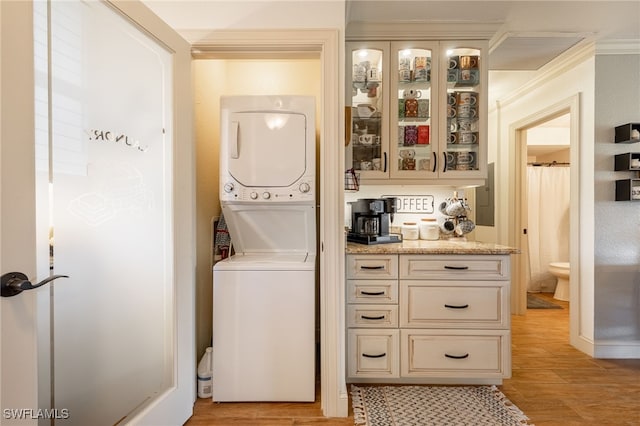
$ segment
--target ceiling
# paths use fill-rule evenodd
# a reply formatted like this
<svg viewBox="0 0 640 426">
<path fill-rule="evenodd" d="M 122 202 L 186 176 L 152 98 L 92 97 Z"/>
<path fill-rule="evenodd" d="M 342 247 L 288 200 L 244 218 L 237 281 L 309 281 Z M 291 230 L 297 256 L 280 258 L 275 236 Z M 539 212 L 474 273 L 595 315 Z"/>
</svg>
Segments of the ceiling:
<svg viewBox="0 0 640 426">
<path fill-rule="evenodd" d="M 458 29 L 463 33 L 466 25 L 491 29 L 489 40 L 489 96 L 491 101 L 523 85 L 535 75 L 536 71 L 571 47 L 582 44 L 596 42 L 602 45 L 630 44 L 640 53 L 640 0 L 609 1 L 575 0 L 566 1 L 544 0 L 491 1 L 479 0 L 345 0 L 265 0 L 141 0 L 156 14 L 178 32 L 184 34 L 191 30 L 204 30 L 227 29 L 251 15 L 262 14 L 270 9 L 268 3 L 278 4 L 280 10 L 286 10 L 288 2 L 304 3 L 309 2 L 319 3 L 337 1 L 345 4 L 347 34 L 351 25 L 414 23 Z"/>
<path fill-rule="evenodd" d="M 391 23 L 416 22 L 428 24 L 449 24 L 464 31 L 464 25 L 489 24 L 496 30 L 491 36 L 489 66 L 493 71 L 532 71 L 538 69 L 571 47 L 586 41 L 640 41 L 640 0 L 608 1 L 577 0 L 565 1 L 546 0 L 510 1 L 457 0 L 346 0 L 346 25 L 357 23 Z M 255 13 L 259 6 L 264 9 L 269 0 L 142 0 L 146 5 L 178 32 L 197 29 L 213 29 L 210 24 L 223 26 L 225 22 L 236 22 L 242 14 Z M 278 0 L 270 3 L 305 2 L 330 2 L 336 0 Z"/>
<path fill-rule="evenodd" d="M 369 1 L 365 0 L 347 0 L 347 23 L 361 22 L 374 23 L 412 22 L 416 21 L 435 24 L 450 23 L 464 30 L 464 25 L 481 24 L 494 24 L 496 29 L 490 40 L 489 66 L 491 70 L 515 71 L 536 70 L 571 47 L 584 41 L 619 41 L 640 40 L 640 1 L 557 1 L 541 0 L 519 1 L 449 0 L 444 1 L 428 0 Z"/>
</svg>

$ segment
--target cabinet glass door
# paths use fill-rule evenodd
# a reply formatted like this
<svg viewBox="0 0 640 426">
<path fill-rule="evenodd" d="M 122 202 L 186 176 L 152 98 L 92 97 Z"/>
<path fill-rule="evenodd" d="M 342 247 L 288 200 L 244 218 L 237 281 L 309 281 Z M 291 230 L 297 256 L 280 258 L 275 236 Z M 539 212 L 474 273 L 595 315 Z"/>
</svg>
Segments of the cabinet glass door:
<svg viewBox="0 0 640 426">
<path fill-rule="evenodd" d="M 408 47 L 404 44 L 394 43 L 392 49 L 395 55 L 391 77 L 394 81 L 390 109 L 392 120 L 390 139 L 391 156 L 390 165 L 390 171 L 391 177 L 404 178 L 414 178 L 434 175 L 436 171 L 437 150 L 432 141 L 437 145 L 437 139 L 433 139 L 434 131 L 432 124 L 433 112 L 437 109 L 434 105 L 437 83 L 436 65 L 437 56 L 433 56 L 433 49 L 422 45 L 418 48 L 414 47 Z"/>
<path fill-rule="evenodd" d="M 351 138 L 349 145 L 351 149 L 347 151 L 347 168 L 352 168 L 363 177 L 374 178 L 383 178 L 388 176 L 387 161 L 387 128 L 384 117 L 385 88 L 383 82 L 383 75 L 386 59 L 385 48 L 370 47 L 362 48 L 353 46 L 349 57 L 351 73 L 347 75 L 347 90 L 351 92 L 347 96 L 347 105 L 351 105 Z"/>
<path fill-rule="evenodd" d="M 443 158 L 445 162 L 441 171 L 452 175 L 476 175 L 483 169 L 482 165 L 485 161 L 486 151 L 483 147 L 486 143 L 483 136 L 484 130 L 481 126 L 482 121 L 479 117 L 487 115 L 486 107 L 487 103 L 482 88 L 483 75 L 481 71 L 481 50 L 473 48 L 453 48 L 446 50 L 446 102 L 446 130 L 443 134 L 446 147 Z"/>
</svg>

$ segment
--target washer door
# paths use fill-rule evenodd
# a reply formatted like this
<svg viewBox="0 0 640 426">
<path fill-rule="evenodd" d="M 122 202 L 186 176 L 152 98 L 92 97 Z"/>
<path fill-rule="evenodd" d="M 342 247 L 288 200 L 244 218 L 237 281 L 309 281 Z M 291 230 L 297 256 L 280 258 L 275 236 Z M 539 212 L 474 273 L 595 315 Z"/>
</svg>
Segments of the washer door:
<svg viewBox="0 0 640 426">
<path fill-rule="evenodd" d="M 270 253 L 275 254 L 316 254 L 316 234 L 315 217 L 316 213 L 314 203 L 277 205 L 269 204 L 265 205 L 252 203 L 242 204 L 226 203 L 222 202 L 221 206 L 236 253 L 265 255 Z"/>
<path fill-rule="evenodd" d="M 228 161 L 229 172 L 237 182 L 246 187 L 287 187 L 292 185 L 306 173 L 306 124 L 306 119 L 303 114 L 297 113 L 274 111 L 259 112 L 238 112 L 230 114 L 229 144 Z"/>
</svg>

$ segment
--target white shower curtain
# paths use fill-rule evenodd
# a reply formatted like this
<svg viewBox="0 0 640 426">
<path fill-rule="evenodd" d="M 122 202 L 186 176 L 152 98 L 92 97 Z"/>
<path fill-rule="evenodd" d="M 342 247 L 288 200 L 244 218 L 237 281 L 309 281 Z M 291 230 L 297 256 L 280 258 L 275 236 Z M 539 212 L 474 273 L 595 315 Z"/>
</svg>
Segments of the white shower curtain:
<svg viewBox="0 0 640 426">
<path fill-rule="evenodd" d="M 529 166 L 527 170 L 528 192 L 528 235 L 530 278 L 527 288 L 529 292 L 553 292 L 555 288 L 555 277 L 548 272 L 548 265 L 552 262 L 569 262 L 569 211 L 570 189 L 570 168 L 559 166 Z"/>
</svg>

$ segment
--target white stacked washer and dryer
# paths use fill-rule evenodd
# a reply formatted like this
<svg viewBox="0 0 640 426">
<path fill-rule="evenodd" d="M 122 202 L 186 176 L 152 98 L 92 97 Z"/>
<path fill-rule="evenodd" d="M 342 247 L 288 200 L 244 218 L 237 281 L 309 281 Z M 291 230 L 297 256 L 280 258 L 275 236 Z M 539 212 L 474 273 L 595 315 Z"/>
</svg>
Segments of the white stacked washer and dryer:
<svg viewBox="0 0 640 426">
<path fill-rule="evenodd" d="M 213 271 L 213 399 L 218 402 L 231 401 L 315 401 L 315 316 L 316 218 L 315 181 L 315 98 L 307 96 L 234 96 L 221 98 L 220 179 L 220 199 L 222 211 L 228 226 L 235 254 L 215 264 Z"/>
</svg>

